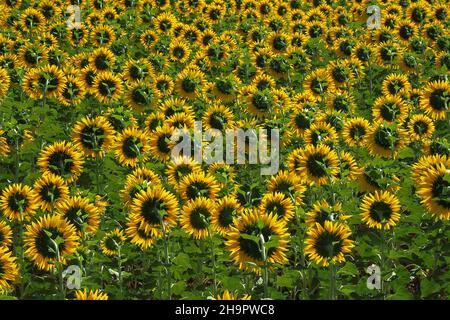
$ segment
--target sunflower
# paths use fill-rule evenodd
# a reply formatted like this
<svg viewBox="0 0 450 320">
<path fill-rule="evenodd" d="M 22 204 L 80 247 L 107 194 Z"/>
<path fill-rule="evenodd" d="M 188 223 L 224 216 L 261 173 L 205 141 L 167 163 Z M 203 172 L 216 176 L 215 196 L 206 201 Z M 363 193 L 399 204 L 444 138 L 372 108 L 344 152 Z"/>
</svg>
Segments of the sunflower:
<svg viewBox="0 0 450 320">
<path fill-rule="evenodd" d="M 265 117 L 276 110 L 278 100 L 276 96 L 274 95 L 272 90 L 268 89 L 259 90 L 255 87 L 250 87 L 248 93 L 249 93 L 247 99 L 248 111 L 254 115 L 260 117 Z"/>
<path fill-rule="evenodd" d="M 316 184 L 319 186 L 327 183 L 335 178 L 339 172 L 339 161 L 336 152 L 326 145 L 319 144 L 318 146 L 309 145 L 304 149 L 302 151 L 299 158 L 299 162 L 297 170 L 301 180 L 310 184 Z"/>
<path fill-rule="evenodd" d="M 375 51 L 377 59 L 378 64 L 381 66 L 391 66 L 395 68 L 399 63 L 400 58 L 403 54 L 403 50 L 401 46 L 397 43 L 391 40 L 381 43 L 375 47 Z"/>
<path fill-rule="evenodd" d="M 140 191 L 145 190 L 150 187 L 155 185 L 159 185 L 161 183 L 156 183 L 152 180 L 145 178 L 141 176 L 128 175 L 124 186 L 123 190 L 120 191 L 121 197 L 125 205 L 130 205 Z"/>
<path fill-rule="evenodd" d="M 63 202 L 58 205 L 57 210 L 58 214 L 61 215 L 61 219 L 64 219 L 74 226 L 76 230 L 78 235 L 82 236 L 88 233 L 92 234 L 96 232 L 100 224 L 100 212 L 98 206 L 95 205 L 89 202 L 88 198 L 82 198 L 79 196 L 74 197 L 70 197 Z"/>
<path fill-rule="evenodd" d="M 173 79 L 169 76 L 164 74 L 159 74 L 159 75 L 155 77 L 153 82 L 152 83 L 152 88 L 155 93 L 159 96 L 169 96 L 173 93 L 174 89 L 174 83 Z"/>
<path fill-rule="evenodd" d="M 165 117 L 169 117 L 176 113 L 184 113 L 190 115 L 194 115 L 192 107 L 188 105 L 184 99 L 174 98 L 169 98 L 162 102 L 160 106 L 160 110 L 164 115 Z"/>
<path fill-rule="evenodd" d="M 3 212 L 4 216 L 9 219 L 21 221 L 25 220 L 29 217 L 33 216 L 39 206 L 36 200 L 36 194 L 29 186 L 20 184 L 12 184 L 5 188 L 2 193 L 0 199 L 0 208 Z"/>
<path fill-rule="evenodd" d="M 102 72 L 97 75 L 93 84 L 93 91 L 95 96 L 100 102 L 105 103 L 113 103 L 119 100 L 121 97 L 123 90 L 122 82 L 120 78 L 110 72 Z"/>
<path fill-rule="evenodd" d="M 84 162 L 82 154 L 72 145 L 69 142 L 64 141 L 60 142 L 56 142 L 48 146 L 42 150 L 37 162 L 38 165 L 42 173 L 49 172 L 61 176 L 68 183 L 75 181 L 81 174 Z"/>
<path fill-rule="evenodd" d="M 306 191 L 306 187 L 302 183 L 298 176 L 287 171 L 282 170 L 270 179 L 268 185 L 268 192 L 275 193 L 283 193 L 287 197 L 291 198 L 295 201 L 295 205 L 301 205 L 303 202 L 302 197 L 305 191 Z"/>
<path fill-rule="evenodd" d="M 295 213 L 295 207 L 293 202 L 291 198 L 283 193 L 279 192 L 272 193 L 266 193 L 262 199 L 260 204 L 258 208 L 261 212 L 274 215 L 280 220 L 287 223 L 292 219 Z"/>
<path fill-rule="evenodd" d="M 86 93 L 93 93 L 94 83 L 97 76 L 97 72 L 95 68 L 89 65 L 88 65 L 81 70 L 79 77 L 80 80 L 84 86 Z"/>
<path fill-rule="evenodd" d="M 123 165 L 131 166 L 133 167 L 137 166 L 139 162 L 147 159 L 149 150 L 148 139 L 144 132 L 133 126 L 125 128 L 121 133 L 119 133 L 116 138 L 116 142 L 114 147 L 116 159 Z"/>
<path fill-rule="evenodd" d="M 207 237 L 210 233 L 209 225 L 211 218 L 212 213 L 216 210 L 216 204 L 211 198 L 199 197 L 194 198 L 186 202 L 182 209 L 182 213 L 180 217 L 180 224 L 182 229 L 187 233 L 193 237 L 197 239 L 202 239 Z"/>
<path fill-rule="evenodd" d="M 34 93 L 31 97 L 39 99 L 42 99 L 44 96 L 48 98 L 58 98 L 61 94 L 65 85 L 65 79 L 64 74 L 57 66 L 51 65 L 46 65 L 44 67 L 32 70 L 31 74 L 29 75 L 32 80 Z"/>
<path fill-rule="evenodd" d="M 233 219 L 241 214 L 243 210 L 238 200 L 233 196 L 225 196 L 217 201 L 215 208 L 211 214 L 211 222 L 212 228 L 222 236 L 227 236 L 231 230 Z"/>
<path fill-rule="evenodd" d="M 309 129 L 314 120 L 314 114 L 313 110 L 305 107 L 305 104 L 295 104 L 291 112 L 289 125 L 294 131 L 293 133 L 300 136 L 305 132 L 305 130 Z"/>
<path fill-rule="evenodd" d="M 123 243 L 126 239 L 126 238 L 123 231 L 117 228 L 107 233 L 106 233 L 103 238 L 100 242 L 100 248 L 103 253 L 105 255 L 110 257 L 115 256 L 119 253 L 119 249 L 123 244 Z"/>
<path fill-rule="evenodd" d="M 83 290 L 77 290 L 75 293 L 75 300 L 109 300 L 109 298 L 107 294 L 98 290 L 89 290 L 85 289 Z"/>
<path fill-rule="evenodd" d="M 429 5 L 427 2 L 423 1 L 418 1 L 417 3 L 411 4 L 408 8 L 406 12 L 408 21 L 409 20 L 416 24 L 422 24 L 426 22 L 427 20 L 431 15 Z"/>
<path fill-rule="evenodd" d="M 214 129 L 222 131 L 233 127 L 234 122 L 233 118 L 234 118 L 233 114 L 230 109 L 222 105 L 216 104 L 212 104 L 214 105 L 209 106 L 203 115 L 202 119 L 204 126 L 205 130 Z"/>
<path fill-rule="evenodd" d="M 368 43 L 364 42 L 357 45 L 356 46 L 352 51 L 352 58 L 353 58 L 357 60 L 363 64 L 367 64 L 373 59 L 374 55 L 374 50 L 372 46 Z"/>
<path fill-rule="evenodd" d="M 408 134 L 412 142 L 413 141 L 423 141 L 431 139 L 434 132 L 435 128 L 433 121 L 428 117 L 424 115 L 420 114 L 415 114 L 417 115 L 412 116 L 408 124 Z"/>
<path fill-rule="evenodd" d="M 229 75 L 219 78 L 214 81 L 212 91 L 215 97 L 226 103 L 235 100 L 239 90 L 241 83 L 238 77 L 233 74 L 229 74 Z"/>
<path fill-rule="evenodd" d="M 345 254 L 350 253 L 354 245 L 354 241 L 349 239 L 351 235 L 351 231 L 349 227 L 339 222 L 326 221 L 322 224 L 317 223 L 307 231 L 307 238 L 305 241 L 304 253 L 313 261 L 317 264 L 326 267 L 331 263 L 334 264 L 345 262 Z"/>
<path fill-rule="evenodd" d="M 123 79 L 131 83 L 151 79 L 155 76 L 155 72 L 150 62 L 146 59 L 142 58 L 143 59 L 133 60 L 133 59 L 126 61 L 123 72 Z"/>
<path fill-rule="evenodd" d="M 420 106 L 425 112 L 429 116 L 433 119 L 444 119 L 447 117 L 447 113 L 450 107 L 450 84 L 446 81 L 438 80 L 429 82 L 423 90 L 420 96 Z"/>
<path fill-rule="evenodd" d="M 412 165 L 411 176 L 416 185 L 419 185 L 424 177 L 424 173 L 428 172 L 429 170 L 433 170 L 439 168 L 437 167 L 443 166 L 447 169 L 450 169 L 450 157 L 443 155 L 427 155 L 419 158 L 419 159 L 416 163 Z"/>
<path fill-rule="evenodd" d="M 168 181 L 172 186 L 177 187 L 183 178 L 188 175 L 192 173 L 199 173 L 201 170 L 201 166 L 190 157 L 186 156 L 177 157 L 171 160 L 167 167 L 166 172 L 168 179 Z"/>
<path fill-rule="evenodd" d="M 178 95 L 185 98 L 190 99 L 195 99 L 201 95 L 206 84 L 204 79 L 205 75 L 198 68 L 194 67 L 188 67 L 179 73 L 176 78 L 175 85 L 175 89 Z"/>
<path fill-rule="evenodd" d="M 146 30 L 141 34 L 140 39 L 141 44 L 148 50 L 153 50 L 158 41 L 158 35 L 152 30 Z"/>
<path fill-rule="evenodd" d="M 150 83 L 146 82 L 140 80 L 132 84 L 126 89 L 125 96 L 125 100 L 128 105 L 134 110 L 140 113 L 153 107 L 160 96 L 159 92 L 155 90 L 154 86 Z"/>
<path fill-rule="evenodd" d="M 166 119 L 166 117 L 163 112 L 154 112 L 156 113 L 152 113 L 146 118 L 145 123 L 145 130 L 148 134 L 152 133 L 159 127 L 163 126 Z"/>
<path fill-rule="evenodd" d="M 19 271 L 16 262 L 16 258 L 12 254 L 6 247 L 0 246 L 0 294 L 5 294 L 13 290 L 15 282 L 19 279 Z"/>
<path fill-rule="evenodd" d="M 105 153 L 113 143 L 114 137 L 114 131 L 112 127 L 105 117 L 101 116 L 93 118 L 85 117 L 76 123 L 73 130 L 72 139 L 75 147 L 79 148 L 88 157 L 98 157 L 102 158 L 105 154 Z"/>
<path fill-rule="evenodd" d="M 189 43 L 188 43 L 184 41 L 178 41 L 176 40 L 171 42 L 169 49 L 169 56 L 171 60 L 180 64 L 183 64 L 187 62 L 190 56 L 191 51 L 189 47 Z"/>
<path fill-rule="evenodd" d="M 325 122 L 315 122 L 305 131 L 303 136 L 306 143 L 309 145 L 317 146 L 319 144 L 331 144 L 336 141 L 338 137 L 335 129 L 329 124 Z"/>
<path fill-rule="evenodd" d="M 36 194 L 36 200 L 42 210 L 49 212 L 66 200 L 69 195 L 69 189 L 66 183 L 63 178 L 52 173 L 49 172 L 44 174 L 35 182 L 34 186 L 34 190 Z"/>
<path fill-rule="evenodd" d="M 333 222 L 338 221 L 343 222 L 347 220 L 352 216 L 346 215 L 342 213 L 342 205 L 340 202 L 336 202 L 334 205 L 330 205 L 326 200 L 319 200 L 313 204 L 313 206 L 310 211 L 306 213 L 306 224 L 311 228 L 315 227 L 315 223 L 319 223 L 322 227 L 326 221 Z"/>
<path fill-rule="evenodd" d="M 166 34 L 164 35 L 170 36 L 172 33 L 177 21 L 176 17 L 170 13 L 167 13 L 163 12 L 155 18 L 153 22 L 155 29 L 156 30 L 161 34 Z"/>
<path fill-rule="evenodd" d="M 351 69 L 348 64 L 347 61 L 333 61 L 328 64 L 327 69 L 332 80 L 333 80 L 335 87 L 340 88 L 346 87 L 350 87 L 352 85 L 352 81 L 354 77 L 354 76 Z"/>
<path fill-rule="evenodd" d="M 29 257 L 40 270 L 53 271 L 56 267 L 55 263 L 58 259 L 58 252 L 61 264 L 66 264 L 66 257 L 74 254 L 78 246 L 78 237 L 75 227 L 59 215 L 50 216 L 46 215 L 31 224 L 27 226 L 24 236 L 24 243 L 25 255 Z"/>
<path fill-rule="evenodd" d="M 220 187 L 215 178 L 212 176 L 203 172 L 193 172 L 183 177 L 179 185 L 179 191 L 183 200 L 185 201 L 194 199 L 198 197 L 205 197 L 214 200 L 220 190 Z"/>
<path fill-rule="evenodd" d="M 225 290 L 222 295 L 218 294 L 213 300 L 251 300 L 251 295 L 249 295 L 247 294 L 240 298 L 238 298 L 238 295 L 228 291 L 229 290 Z"/>
<path fill-rule="evenodd" d="M 311 73 L 306 76 L 304 84 L 304 88 L 306 92 L 316 98 L 321 100 L 324 95 L 331 92 L 335 90 L 334 82 L 329 74 L 326 69 L 317 69 Z"/>
<path fill-rule="evenodd" d="M 97 72 L 102 72 L 111 71 L 114 67 L 116 60 L 115 56 L 109 49 L 103 48 L 99 48 L 97 49 L 96 49 L 90 54 L 89 59 L 90 66 Z"/>
<path fill-rule="evenodd" d="M 152 134 L 149 141 L 150 146 L 150 150 L 153 157 L 161 161 L 166 161 L 170 160 L 172 148 L 174 143 L 171 139 L 173 134 L 175 130 L 175 127 L 167 125 L 163 125 L 162 127 L 157 127 Z"/>
<path fill-rule="evenodd" d="M 357 118 L 352 118 L 345 122 L 344 129 L 343 127 L 342 135 L 346 143 L 350 146 L 360 146 L 364 145 L 365 140 L 369 131 L 370 125 L 369 121 L 365 119 L 360 117 L 355 117 Z"/>
<path fill-rule="evenodd" d="M 395 96 L 400 96 L 409 93 L 411 90 L 411 85 L 406 75 L 402 74 L 392 73 L 385 78 L 382 83 L 382 93 L 385 97 L 390 95 Z"/>
<path fill-rule="evenodd" d="M 376 191 L 373 193 L 365 195 L 360 206 L 362 221 L 371 228 L 374 228 L 388 230 L 396 225 L 400 219 L 400 210 L 401 208 L 400 203 L 396 196 L 386 191 Z"/>
<path fill-rule="evenodd" d="M 10 77 L 7 70 L 0 68 L 0 98 L 1 98 L 7 94 L 10 84 Z"/>
<path fill-rule="evenodd" d="M 376 99 L 372 108 L 372 114 L 375 121 L 385 121 L 388 123 L 396 122 L 397 123 L 401 123 L 407 118 L 409 110 L 408 105 L 400 97 L 387 94 L 383 96 Z"/>
<path fill-rule="evenodd" d="M 266 258 L 268 263 L 273 263 L 284 264 L 288 262 L 287 255 L 289 240 L 289 235 L 285 223 L 277 219 L 275 215 L 264 213 L 259 213 L 258 211 L 249 209 L 242 214 L 239 219 L 235 218 L 233 223 L 232 230 L 228 235 L 228 239 L 225 243 L 227 249 L 230 253 L 230 257 L 234 263 L 238 264 L 240 269 L 251 271 L 261 275 L 261 266 L 265 263 L 263 255 L 260 249 L 262 239 L 264 239 L 264 244 L 270 240 L 276 241 L 276 245 L 270 247 L 266 253 Z"/>
<path fill-rule="evenodd" d="M 12 230 L 10 226 L 6 221 L 0 220 L 0 248 L 4 247 L 7 248 L 12 245 L 13 239 L 13 235 Z"/>
<path fill-rule="evenodd" d="M 113 28 L 107 25 L 97 25 L 91 31 L 91 35 L 90 35 L 92 43 L 96 46 L 99 47 L 103 46 L 106 47 L 110 46 L 115 40 L 116 36 L 115 32 Z"/>
<path fill-rule="evenodd" d="M 70 30 L 69 31 L 69 41 L 71 46 L 74 47 L 82 47 L 88 42 L 89 38 L 89 32 L 86 27 L 82 24 L 81 25 L 80 23 L 79 28 L 74 28 Z"/>
<path fill-rule="evenodd" d="M 155 228 L 146 228 L 141 225 L 141 217 L 132 214 L 128 216 L 127 221 L 127 226 L 125 232 L 131 243 L 139 247 L 144 250 L 151 247 L 155 244 L 158 237 L 162 236 L 162 232 Z"/>
<path fill-rule="evenodd" d="M 86 91 L 85 86 L 81 79 L 72 75 L 67 75 L 64 82 L 64 86 L 58 98 L 59 102 L 66 106 L 72 106 L 77 105 L 81 103 L 85 95 Z"/>
<path fill-rule="evenodd" d="M 419 184 L 418 195 L 422 198 L 421 202 L 436 219 L 446 220 L 450 220 L 450 197 L 449 193 L 450 187 L 450 168 L 438 163 L 435 168 L 425 171 L 425 173 Z"/>
<path fill-rule="evenodd" d="M 177 225 L 178 217 L 178 201 L 174 195 L 163 188 L 159 186 L 154 186 L 141 191 L 136 195 L 131 206 L 130 213 L 140 223 L 139 227 L 147 232 L 154 230 L 159 231 L 163 228 L 167 231 Z"/>
<path fill-rule="evenodd" d="M 390 157 L 396 157 L 400 149 L 404 147 L 407 142 L 408 137 L 406 135 L 405 131 L 398 125 L 394 123 L 390 124 L 386 122 L 375 122 L 369 130 L 367 139 L 366 144 L 371 154 L 389 158 Z"/>
<path fill-rule="evenodd" d="M 183 113 L 176 113 L 166 119 L 166 125 L 164 126 L 176 129 L 194 129 L 195 125 L 195 121 L 194 116 Z"/>
<path fill-rule="evenodd" d="M 46 19 L 42 13 L 36 9 L 31 7 L 24 10 L 20 17 L 20 23 L 21 29 L 25 32 L 34 32 L 38 33 L 43 30 L 43 29 L 45 25 Z"/>
</svg>

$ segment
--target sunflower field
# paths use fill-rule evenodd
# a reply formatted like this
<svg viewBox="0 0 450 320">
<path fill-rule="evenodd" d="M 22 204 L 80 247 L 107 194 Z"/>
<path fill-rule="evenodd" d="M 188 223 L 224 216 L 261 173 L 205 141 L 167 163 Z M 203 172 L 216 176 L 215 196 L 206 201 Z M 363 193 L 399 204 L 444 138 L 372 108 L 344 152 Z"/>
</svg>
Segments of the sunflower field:
<svg viewBox="0 0 450 320">
<path fill-rule="evenodd" d="M 450 295 L 450 2 L 446 0 L 355 0 L 0 0 L 0 299 L 154 300 L 261 299 L 294 300 L 340 299 L 448 299 Z M 197 122 L 201 129 L 224 133 L 231 129 L 277 130 L 280 144 L 275 150 L 280 168 L 272 175 L 261 175 L 262 163 L 227 163 L 224 157 L 210 164 L 188 155 L 173 157 L 174 133 L 180 128 L 194 137 Z M 244 147 L 247 156 L 253 146 L 249 138 Z M 201 148 L 216 140 L 200 138 Z"/>
</svg>

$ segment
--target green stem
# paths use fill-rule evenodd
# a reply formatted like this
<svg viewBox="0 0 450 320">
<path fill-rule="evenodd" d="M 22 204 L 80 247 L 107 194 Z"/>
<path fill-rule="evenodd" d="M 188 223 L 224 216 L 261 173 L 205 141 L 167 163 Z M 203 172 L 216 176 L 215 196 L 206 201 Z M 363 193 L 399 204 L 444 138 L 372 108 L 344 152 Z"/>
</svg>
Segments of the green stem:
<svg viewBox="0 0 450 320">
<path fill-rule="evenodd" d="M 380 272 L 381 274 L 380 285 L 382 297 L 383 301 L 385 298 L 385 290 L 384 286 L 383 273 L 385 261 L 385 233 L 383 227 L 382 228 L 380 231 Z"/>
<path fill-rule="evenodd" d="M 217 282 L 216 267 L 215 248 L 214 242 L 213 235 L 210 229 L 211 228 L 208 228 L 208 232 L 211 246 L 211 256 L 213 272 L 213 295 L 216 296 L 217 294 Z"/>
<path fill-rule="evenodd" d="M 123 299 L 123 280 L 122 263 L 121 246 L 118 246 L 118 277 L 120 292 L 120 298 Z"/>
<path fill-rule="evenodd" d="M 172 300 L 172 283 L 170 266 L 171 262 L 170 263 L 169 248 L 169 242 L 168 237 L 163 219 L 161 218 L 161 223 L 163 234 L 164 242 L 165 262 L 164 264 L 167 278 L 167 284 L 168 300 Z"/>
<path fill-rule="evenodd" d="M 336 278 L 335 267 L 334 263 L 330 263 L 329 265 L 330 279 L 330 300 L 336 300 Z"/>
<path fill-rule="evenodd" d="M 262 233 L 261 232 L 259 236 L 260 238 L 260 248 L 262 255 L 264 263 L 263 268 L 263 273 L 264 293 L 264 298 L 268 298 L 268 270 L 267 257 L 267 253 L 265 245 L 265 241 L 264 237 Z"/>
</svg>

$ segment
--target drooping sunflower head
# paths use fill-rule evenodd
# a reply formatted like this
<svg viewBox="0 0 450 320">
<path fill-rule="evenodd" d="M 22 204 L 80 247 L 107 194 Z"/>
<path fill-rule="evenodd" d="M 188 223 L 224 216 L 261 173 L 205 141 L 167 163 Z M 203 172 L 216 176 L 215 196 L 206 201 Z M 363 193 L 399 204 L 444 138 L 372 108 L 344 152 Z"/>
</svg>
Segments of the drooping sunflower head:
<svg viewBox="0 0 450 320">
<path fill-rule="evenodd" d="M 408 115 L 409 108 L 407 104 L 401 98 L 397 96 L 387 95 L 376 99 L 372 108 L 372 114 L 376 122 L 377 121 L 385 121 L 389 123 L 395 122 L 397 123 L 401 123 L 405 120 Z"/>
<path fill-rule="evenodd" d="M 95 79 L 93 85 L 92 89 L 97 100 L 103 103 L 113 103 L 117 101 L 121 98 L 123 91 L 123 87 L 121 79 L 117 76 L 110 72 L 106 71 L 98 74 Z"/>
<path fill-rule="evenodd" d="M 396 225 L 400 219 L 400 203 L 395 195 L 386 191 L 375 191 L 374 193 L 368 194 L 363 198 L 360 208 L 361 210 L 362 222 L 369 226 L 371 228 L 383 229 L 388 230 Z"/>
<path fill-rule="evenodd" d="M 171 161 L 167 166 L 166 173 L 168 177 L 168 181 L 172 186 L 177 187 L 183 178 L 189 174 L 196 172 L 201 172 L 201 166 L 190 157 L 186 156 L 181 156 L 173 159 Z"/>
<path fill-rule="evenodd" d="M 412 116 L 408 124 L 408 132 L 409 136 L 412 141 L 423 141 L 431 139 L 432 136 L 435 130 L 434 122 L 428 117 L 424 115 L 420 114 L 415 114 L 417 115 Z"/>
<path fill-rule="evenodd" d="M 4 216 L 8 218 L 8 219 L 21 221 L 26 220 L 34 214 L 38 208 L 38 204 L 36 200 L 36 194 L 29 186 L 20 184 L 12 184 L 5 188 L 2 193 L 0 197 L 0 208 L 2 211 Z"/>
<path fill-rule="evenodd" d="M 124 129 L 121 133 L 117 135 L 115 147 L 115 157 L 122 165 L 136 167 L 139 162 L 144 160 L 148 158 L 149 145 L 147 135 L 136 127 L 132 126 Z"/>
<path fill-rule="evenodd" d="M 78 178 L 82 171 L 84 162 L 82 154 L 71 144 L 65 141 L 60 142 L 56 142 L 51 145 L 46 147 L 42 150 L 37 162 L 38 165 L 43 173 L 49 172 L 62 177 L 68 183 L 75 181 Z"/>
<path fill-rule="evenodd" d="M 161 229 L 163 223 L 166 230 L 175 227 L 178 221 L 178 216 L 179 206 L 178 201 L 174 195 L 160 186 L 152 186 L 139 192 L 135 197 L 131 206 L 130 212 L 139 223 L 141 228 L 147 232 L 157 228 Z"/>
<path fill-rule="evenodd" d="M 103 157 L 105 153 L 113 143 L 114 139 L 114 131 L 112 127 L 105 117 L 101 116 L 94 117 L 96 118 L 85 117 L 76 123 L 73 130 L 72 138 L 75 146 L 84 152 L 85 155 L 89 157 Z"/>
<path fill-rule="evenodd" d="M 430 213 L 437 219 L 446 220 L 450 220 L 450 197 L 449 193 L 450 187 L 450 171 L 449 167 L 439 163 L 436 167 L 426 171 L 419 185 L 418 193 L 422 199 L 421 203 L 425 206 Z"/>
<path fill-rule="evenodd" d="M 172 147 L 177 143 L 171 139 L 175 131 L 175 127 L 167 125 L 163 125 L 162 127 L 157 127 L 150 138 L 150 149 L 152 156 L 161 161 L 168 161 L 171 156 Z"/>
<path fill-rule="evenodd" d="M 217 194 L 220 190 L 220 187 L 215 178 L 209 174 L 206 174 L 202 172 L 193 172 L 183 177 L 180 183 L 179 188 L 182 197 L 185 201 L 194 199 L 198 197 L 205 197 L 209 199 L 216 199 Z"/>
<path fill-rule="evenodd" d="M 188 67 L 178 74 L 176 81 L 175 89 L 178 95 L 185 98 L 190 99 L 194 99 L 201 95 L 204 89 L 205 85 L 205 78 L 204 80 L 205 75 L 199 70 L 195 67 Z"/>
<path fill-rule="evenodd" d="M 66 200 L 69 195 L 69 189 L 66 183 L 63 178 L 52 173 L 48 172 L 43 174 L 34 184 L 34 190 L 36 194 L 36 200 L 42 210 L 50 212 L 57 206 Z"/>
<path fill-rule="evenodd" d="M 0 220 L 0 248 L 3 247 L 8 247 L 12 244 L 13 236 L 12 230 L 10 226 L 6 221 Z"/>
<path fill-rule="evenodd" d="M 331 206 L 326 200 L 319 200 L 313 204 L 312 209 L 306 213 L 306 222 L 309 227 L 314 227 L 316 223 L 318 223 L 323 226 L 327 220 L 331 222 L 340 221 L 344 221 L 350 218 L 350 215 L 345 215 L 342 211 L 342 203 L 338 202 Z"/>
<path fill-rule="evenodd" d="M 119 252 L 119 250 L 126 238 L 123 231 L 117 228 L 105 234 L 103 238 L 100 243 L 100 248 L 103 253 L 107 256 L 116 256 Z"/>
<path fill-rule="evenodd" d="M 325 145 L 320 144 L 316 146 L 308 145 L 302 152 L 299 159 L 299 167 L 297 168 L 297 172 L 302 180 L 303 181 L 312 184 L 322 185 L 327 183 L 336 177 L 339 172 L 339 160 L 336 151 Z"/>
<path fill-rule="evenodd" d="M 349 146 L 362 146 L 364 143 L 369 131 L 370 125 L 369 121 L 363 118 L 358 117 L 356 118 L 352 118 L 347 121 L 344 126 L 342 134 L 345 141 Z"/>
<path fill-rule="evenodd" d="M 322 99 L 325 94 L 335 91 L 335 86 L 333 80 L 329 74 L 326 69 L 318 69 L 308 75 L 305 79 L 304 87 L 306 92 L 314 96 L 319 99 Z"/>
<path fill-rule="evenodd" d="M 160 93 L 155 90 L 154 86 L 150 83 L 142 81 L 138 81 L 131 84 L 127 89 L 125 95 L 125 100 L 128 105 L 134 110 L 140 113 L 144 111 L 148 110 L 154 106 L 160 97 Z"/>
<path fill-rule="evenodd" d="M 116 57 L 115 56 L 109 49 L 103 48 L 99 48 L 95 50 L 94 50 L 89 57 L 90 66 L 97 72 L 102 72 L 111 71 L 114 67 L 116 61 Z"/>
<path fill-rule="evenodd" d="M 287 258 L 286 253 L 288 249 L 289 239 L 285 223 L 272 214 L 262 213 L 256 210 L 249 209 L 242 214 L 239 218 L 235 218 L 233 223 L 232 230 L 228 235 L 228 239 L 226 242 L 226 246 L 232 260 L 243 270 L 248 270 L 260 274 L 261 272 L 261 267 L 265 262 L 261 246 L 270 241 L 274 241 L 274 245 L 267 248 L 266 255 L 267 262 L 283 264 L 287 262 Z"/>
<path fill-rule="evenodd" d="M 345 262 L 345 254 L 349 254 L 354 246 L 354 241 L 350 240 L 351 232 L 350 228 L 341 222 L 324 221 L 323 225 L 317 223 L 308 230 L 307 234 L 307 238 L 305 241 L 306 246 L 304 250 L 305 254 L 314 262 L 319 265 L 326 267 L 330 264 L 336 264 Z"/>
<path fill-rule="evenodd" d="M 102 24 L 104 25 L 99 25 L 95 26 L 91 32 L 91 37 L 92 43 L 99 47 L 103 46 L 106 47 L 110 46 L 115 40 L 116 38 L 116 34 L 114 30 L 111 26 L 106 25 Z"/>
<path fill-rule="evenodd" d="M 295 199 L 297 205 L 303 204 L 302 198 L 303 194 L 306 190 L 305 186 L 301 182 L 297 175 L 291 173 L 287 171 L 282 170 L 272 177 L 271 178 L 268 184 L 268 191 L 274 193 L 283 193 L 286 197 Z"/>
<path fill-rule="evenodd" d="M 294 217 L 295 211 L 295 207 L 291 198 L 283 193 L 279 192 L 275 192 L 273 193 L 266 193 L 263 198 L 259 206 L 259 210 L 264 213 L 275 215 L 278 219 L 287 223 Z"/>
<path fill-rule="evenodd" d="M 305 129 L 304 136 L 305 142 L 309 145 L 317 146 L 319 144 L 327 144 L 332 143 L 336 141 L 338 136 L 336 130 L 329 124 L 325 122 L 319 121 L 321 122 L 316 122 L 311 125 L 306 131 Z"/>
<path fill-rule="evenodd" d="M 238 200 L 233 196 L 225 196 L 217 201 L 216 209 L 212 211 L 211 224 L 214 230 L 223 236 L 225 236 L 230 232 L 233 223 L 233 219 L 241 214 L 243 209 L 240 204 Z"/>
<path fill-rule="evenodd" d="M 216 210 L 216 204 L 213 199 L 202 197 L 198 197 L 187 201 L 182 210 L 182 213 L 180 219 L 180 223 L 183 230 L 187 233 L 193 237 L 197 239 L 202 239 L 208 237 L 210 234 L 210 225 L 212 213 Z"/>
<path fill-rule="evenodd" d="M 98 207 L 91 203 L 90 203 L 88 199 L 77 196 L 66 199 L 67 200 L 63 202 L 58 205 L 57 210 L 59 215 L 61 215 L 61 219 L 63 219 L 67 221 L 74 226 L 78 234 L 82 236 L 88 233 L 95 233 L 100 225 L 100 217 L 101 213 Z"/>
<path fill-rule="evenodd" d="M 411 85 L 406 75 L 402 74 L 392 73 L 385 78 L 382 83 L 382 92 L 385 97 L 390 96 L 400 96 L 404 94 L 408 94 L 411 90 Z"/>
<path fill-rule="evenodd" d="M 19 273 L 18 268 L 16 263 L 16 259 L 8 249 L 9 248 L 0 245 L 0 294 L 5 294 L 13 290 L 15 283 L 19 278 Z"/>
<path fill-rule="evenodd" d="M 89 290 L 89 292 L 86 288 L 83 290 L 77 290 L 75 293 L 75 300 L 108 300 L 109 298 L 107 294 L 97 289 L 98 290 Z"/>
<path fill-rule="evenodd" d="M 429 82 L 422 92 L 420 99 L 420 106 L 425 112 L 428 115 L 433 119 L 444 119 L 447 117 L 450 106 L 450 84 L 446 81 L 438 80 Z"/>
<path fill-rule="evenodd" d="M 59 251 L 60 261 L 64 265 L 66 262 L 66 257 L 74 253 L 78 245 L 78 237 L 75 227 L 59 215 L 47 215 L 40 218 L 28 226 L 24 235 L 24 243 L 25 253 L 34 263 L 39 269 L 49 271 L 54 270 L 56 266 L 55 263 L 57 260 Z"/>
<path fill-rule="evenodd" d="M 125 231 L 126 234 L 131 243 L 139 247 L 143 250 L 153 246 L 156 242 L 158 238 L 164 234 L 159 229 L 155 228 L 149 228 L 141 225 L 141 219 L 138 215 L 132 214 L 127 217 L 127 227 Z"/>
<path fill-rule="evenodd" d="M 376 155 L 388 158 L 391 157 L 396 157 L 398 152 L 407 142 L 408 137 L 406 136 L 405 132 L 399 125 L 395 124 L 390 124 L 386 122 L 377 122 L 373 124 L 369 131 L 367 140 L 367 144 L 369 151 L 372 155 Z"/>
<path fill-rule="evenodd" d="M 124 67 L 123 76 L 124 80 L 128 81 L 129 83 L 133 83 L 138 81 L 142 81 L 153 78 L 155 73 L 152 66 L 147 59 L 141 59 L 135 60 L 131 59 L 126 62 Z"/>
</svg>

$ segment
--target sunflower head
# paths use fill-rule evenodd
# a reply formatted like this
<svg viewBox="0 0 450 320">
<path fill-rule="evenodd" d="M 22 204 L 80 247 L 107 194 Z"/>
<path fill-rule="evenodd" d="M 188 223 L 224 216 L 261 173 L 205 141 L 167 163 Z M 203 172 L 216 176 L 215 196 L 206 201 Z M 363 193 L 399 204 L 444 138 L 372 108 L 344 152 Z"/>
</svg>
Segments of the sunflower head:
<svg viewBox="0 0 450 320">
<path fill-rule="evenodd" d="M 375 191 L 374 193 L 366 195 L 362 200 L 361 211 L 362 221 L 371 228 L 383 229 L 388 230 L 396 225 L 400 218 L 400 203 L 396 196 L 386 191 Z"/>
<path fill-rule="evenodd" d="M 349 239 L 351 232 L 350 228 L 341 222 L 337 222 L 325 221 L 323 225 L 317 223 L 308 230 L 307 235 L 307 239 L 304 241 L 306 246 L 304 250 L 306 255 L 317 264 L 325 267 L 330 264 L 336 264 L 345 262 L 345 254 L 350 253 L 352 248 L 354 247 L 354 242 Z"/>
</svg>

